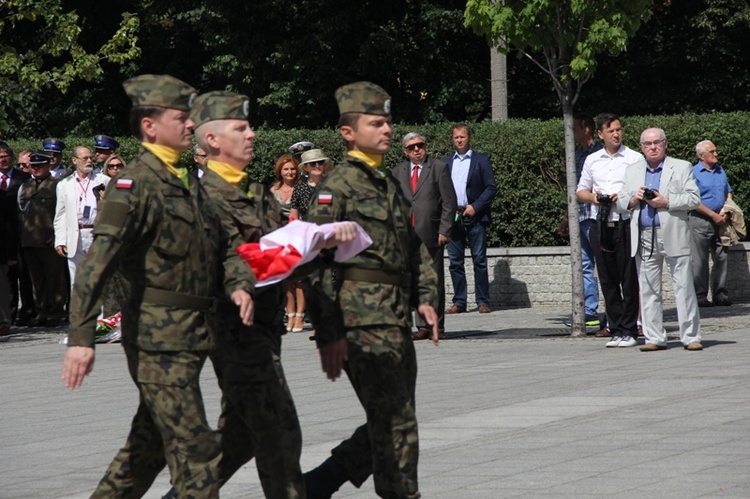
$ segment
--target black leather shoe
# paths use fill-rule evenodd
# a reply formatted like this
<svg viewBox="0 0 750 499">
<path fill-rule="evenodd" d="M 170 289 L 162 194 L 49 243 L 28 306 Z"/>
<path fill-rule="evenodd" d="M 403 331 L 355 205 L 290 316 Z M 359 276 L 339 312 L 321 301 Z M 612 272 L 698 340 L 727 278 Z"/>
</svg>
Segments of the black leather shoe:
<svg viewBox="0 0 750 499">
<path fill-rule="evenodd" d="M 714 299 L 713 301 L 713 305 L 718 306 L 731 306 L 732 304 L 731 300 L 727 298 L 721 298 L 719 299 Z"/>
<path fill-rule="evenodd" d="M 699 301 L 698 304 L 699 307 L 704 308 L 713 307 L 714 305 L 713 303 L 707 300 L 702 300 L 704 301 Z"/>
</svg>

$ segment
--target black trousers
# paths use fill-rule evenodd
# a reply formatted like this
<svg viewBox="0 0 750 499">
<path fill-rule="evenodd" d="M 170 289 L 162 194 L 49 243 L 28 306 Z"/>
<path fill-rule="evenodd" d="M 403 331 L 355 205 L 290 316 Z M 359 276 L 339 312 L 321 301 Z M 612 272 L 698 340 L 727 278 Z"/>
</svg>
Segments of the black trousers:
<svg viewBox="0 0 750 499">
<path fill-rule="evenodd" d="M 624 220 L 613 224 L 602 224 L 596 221 L 590 230 L 590 240 L 594 253 L 599 280 L 605 301 L 607 321 L 612 336 L 630 336 L 637 337 L 637 320 L 639 309 L 639 292 L 637 272 L 634 258 L 631 256 L 630 220 Z"/>
</svg>

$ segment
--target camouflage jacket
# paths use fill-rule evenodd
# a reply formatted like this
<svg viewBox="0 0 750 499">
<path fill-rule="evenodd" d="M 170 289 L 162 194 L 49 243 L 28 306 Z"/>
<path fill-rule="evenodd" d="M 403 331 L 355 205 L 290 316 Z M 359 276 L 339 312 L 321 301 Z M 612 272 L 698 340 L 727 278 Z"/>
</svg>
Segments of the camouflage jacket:
<svg viewBox="0 0 750 499">
<path fill-rule="evenodd" d="M 321 181 L 309 202 L 308 220 L 316 223 L 349 220 L 358 222 L 373 240 L 373 245 L 343 264 L 336 264 L 337 283 L 332 282 L 330 267 L 314 273 L 311 277 L 307 291 L 308 309 L 316 329 L 316 338 L 319 345 L 324 345 L 345 337 L 345 329 L 376 325 L 391 325 L 411 327 L 411 308 L 422 304 L 435 306 L 437 302 L 437 277 L 431 266 L 431 258 L 426 248 L 414 231 L 410 222 L 411 208 L 396 180 L 350 156 L 346 156 L 343 162 Z M 368 282 L 349 277 L 349 269 L 365 270 L 396 277 L 401 283 Z"/>
<path fill-rule="evenodd" d="M 225 230 L 238 236 L 232 243 L 233 248 L 247 242 L 258 242 L 262 236 L 282 226 L 281 214 L 276 201 L 265 186 L 255 183 L 251 184 L 247 195 L 243 189 L 233 186 L 212 170 L 207 168 L 200 181 L 222 222 L 226 226 Z M 285 283 L 261 288 L 253 292 L 255 305 L 254 324 L 280 331 L 283 331 L 283 306 Z M 218 333 L 221 334 L 229 329 L 238 329 L 241 324 L 237 307 L 225 299 L 218 318 Z"/>
<path fill-rule="evenodd" d="M 95 240 L 78 269 L 80 278 L 76 279 L 71 301 L 71 326 L 69 330 L 69 345 L 93 346 L 96 320 L 102 300 L 102 293 L 108 279 L 118 270 L 131 282 L 131 292 L 122 320 L 123 340 L 144 350 L 155 351 L 206 350 L 214 345 L 207 325 L 210 306 L 204 306 L 215 295 L 223 262 L 224 287 L 227 295 L 240 288 L 250 292 L 255 279 L 249 267 L 236 253 L 230 245 L 238 236 L 225 232 L 211 204 L 206 201 L 207 194 L 193 177 L 188 175 L 189 189 L 151 152 L 142 147 L 137 156 L 107 188 L 94 228 Z M 160 294 L 152 298 L 148 293 L 154 290 Z M 172 296 L 173 300 L 163 298 L 165 293 Z"/>
<path fill-rule="evenodd" d="M 50 175 L 40 182 L 33 178 L 26 180 L 19 189 L 18 200 L 20 212 L 20 235 L 21 247 L 52 247 L 54 239 L 54 233 L 53 222 L 55 213 L 56 197 L 56 188 L 58 181 Z"/>
</svg>

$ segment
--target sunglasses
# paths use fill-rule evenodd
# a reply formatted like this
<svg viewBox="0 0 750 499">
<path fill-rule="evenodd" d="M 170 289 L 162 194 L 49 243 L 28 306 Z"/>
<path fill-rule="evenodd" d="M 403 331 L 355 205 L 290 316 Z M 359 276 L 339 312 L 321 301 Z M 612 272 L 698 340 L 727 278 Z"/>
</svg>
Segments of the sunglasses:
<svg viewBox="0 0 750 499">
<path fill-rule="evenodd" d="M 312 161 L 308 163 L 305 164 L 308 165 L 311 167 L 319 166 L 323 166 L 325 163 L 325 161 L 321 160 L 317 161 Z"/>
<path fill-rule="evenodd" d="M 425 148 L 425 144 L 424 142 L 420 142 L 407 146 L 404 147 L 405 150 L 415 151 L 418 149 L 423 149 Z"/>
<path fill-rule="evenodd" d="M 110 164 L 108 165 L 108 169 L 121 169 L 123 168 L 123 164 L 121 163 L 113 163 L 115 164 Z"/>
</svg>

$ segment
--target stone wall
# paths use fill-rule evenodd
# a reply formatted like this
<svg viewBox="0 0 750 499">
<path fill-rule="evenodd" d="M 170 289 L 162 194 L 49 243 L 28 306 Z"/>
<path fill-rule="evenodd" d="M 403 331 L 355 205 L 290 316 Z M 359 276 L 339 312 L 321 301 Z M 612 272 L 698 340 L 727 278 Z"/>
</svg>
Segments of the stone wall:
<svg viewBox="0 0 750 499">
<path fill-rule="evenodd" d="M 490 283 L 491 308 L 516 308 L 540 306 L 569 306 L 571 302 L 571 285 L 570 248 L 566 246 L 557 247 L 501 248 L 488 248 L 488 268 Z M 750 302 L 750 242 L 742 242 L 729 249 L 728 287 L 731 301 L 739 302 Z M 475 307 L 473 268 L 470 255 L 467 249 L 465 263 L 469 293 L 468 306 L 470 310 Z M 670 275 L 665 264 L 663 283 L 663 298 L 666 304 L 674 304 L 674 299 Z M 449 263 L 446 252 L 444 261 L 446 280 L 446 302 L 448 307 L 452 302 L 453 290 L 449 272 Z M 604 310 L 603 301 L 600 293 L 600 310 Z"/>
</svg>

